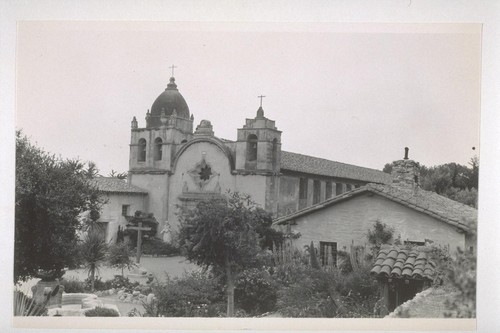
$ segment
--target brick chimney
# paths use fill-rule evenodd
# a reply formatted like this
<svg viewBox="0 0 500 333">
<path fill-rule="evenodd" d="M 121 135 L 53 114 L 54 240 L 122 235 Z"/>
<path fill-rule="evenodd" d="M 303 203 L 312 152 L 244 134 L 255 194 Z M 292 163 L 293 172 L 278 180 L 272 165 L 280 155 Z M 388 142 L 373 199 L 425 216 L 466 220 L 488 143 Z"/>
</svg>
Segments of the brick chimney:
<svg viewBox="0 0 500 333">
<path fill-rule="evenodd" d="M 404 159 L 393 162 L 392 174 L 393 180 L 392 185 L 408 188 L 418 188 L 420 183 L 420 169 L 418 163 L 408 158 L 408 154 L 409 148 L 405 146 L 405 155 Z"/>
</svg>

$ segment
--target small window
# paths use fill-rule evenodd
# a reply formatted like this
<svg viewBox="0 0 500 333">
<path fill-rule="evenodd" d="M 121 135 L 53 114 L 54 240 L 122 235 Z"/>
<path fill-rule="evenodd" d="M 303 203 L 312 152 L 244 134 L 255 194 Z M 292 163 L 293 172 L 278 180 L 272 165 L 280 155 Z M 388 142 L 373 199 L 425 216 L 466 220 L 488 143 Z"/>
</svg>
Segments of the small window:
<svg viewBox="0 0 500 333">
<path fill-rule="evenodd" d="M 362 185 L 357 184 L 353 186 L 356 188 L 356 189 L 360 187 Z"/>
<path fill-rule="evenodd" d="M 320 198 L 321 192 L 321 184 L 320 180 L 314 180 L 313 183 L 313 204 L 316 204 L 320 202 L 321 196 Z"/>
<path fill-rule="evenodd" d="M 347 184 L 346 187 L 346 191 L 351 191 L 352 189 L 352 185 L 351 184 Z"/>
<path fill-rule="evenodd" d="M 320 242 L 320 254 L 321 264 L 324 266 L 331 266 L 336 267 L 337 265 L 337 243 L 335 242 Z"/>
<path fill-rule="evenodd" d="M 122 216 L 128 216 L 129 214 L 129 209 L 130 205 L 122 205 Z"/>
<path fill-rule="evenodd" d="M 181 142 L 181 144 L 183 144 L 187 142 L 186 138 L 185 140 L 184 138 Z"/>
<path fill-rule="evenodd" d="M 257 159 L 257 149 L 258 139 L 256 135 L 252 134 L 248 136 L 247 141 L 247 161 L 256 161 Z"/>
<path fill-rule="evenodd" d="M 155 138 L 155 145 L 154 156 L 155 160 L 162 160 L 162 151 L 163 143 L 161 138 L 157 138 L 156 140 Z"/>
<path fill-rule="evenodd" d="M 325 199 L 328 199 L 332 197 L 332 183 L 331 181 L 327 181 L 326 183 L 325 194 Z"/>
<path fill-rule="evenodd" d="M 142 162 L 146 161 L 146 140 L 142 138 L 141 138 L 138 143 L 138 161 Z"/>
</svg>

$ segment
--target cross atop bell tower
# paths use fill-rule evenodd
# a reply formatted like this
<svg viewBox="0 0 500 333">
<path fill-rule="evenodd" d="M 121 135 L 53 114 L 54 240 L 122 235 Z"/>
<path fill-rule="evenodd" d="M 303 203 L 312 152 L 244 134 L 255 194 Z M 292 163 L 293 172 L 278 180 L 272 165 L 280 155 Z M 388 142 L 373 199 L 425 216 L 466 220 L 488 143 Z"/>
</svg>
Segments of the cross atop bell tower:
<svg viewBox="0 0 500 333">
<path fill-rule="evenodd" d="M 260 107 L 262 107 L 262 104 L 263 98 L 267 97 L 263 95 L 261 95 L 256 97 L 260 98 Z"/>
</svg>

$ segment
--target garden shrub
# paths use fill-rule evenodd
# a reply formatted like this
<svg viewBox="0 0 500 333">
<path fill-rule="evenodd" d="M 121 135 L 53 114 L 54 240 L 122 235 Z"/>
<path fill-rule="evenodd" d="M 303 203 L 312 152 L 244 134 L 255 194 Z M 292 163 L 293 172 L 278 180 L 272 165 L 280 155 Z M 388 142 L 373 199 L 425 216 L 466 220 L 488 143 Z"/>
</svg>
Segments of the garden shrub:
<svg viewBox="0 0 500 333">
<path fill-rule="evenodd" d="M 275 279 L 281 286 L 278 292 L 277 308 L 280 313 L 287 317 L 320 317 L 324 318 L 339 317 L 373 317 L 376 304 L 379 298 L 378 286 L 369 275 L 369 265 L 362 265 L 356 270 L 344 273 L 338 268 L 328 269 L 313 269 L 301 260 L 295 260 L 286 264 L 276 267 Z"/>
<path fill-rule="evenodd" d="M 119 317 L 119 313 L 115 310 L 113 309 L 101 307 L 96 307 L 96 308 L 86 311 L 85 314 L 86 317 Z"/>
<path fill-rule="evenodd" d="M 339 296 L 339 307 L 336 317 L 354 318 L 361 317 L 371 317 L 375 316 L 377 304 L 380 298 L 378 283 L 370 276 L 370 266 L 363 266 L 358 269 L 345 274 L 339 272 L 336 274 L 335 289 Z"/>
<path fill-rule="evenodd" d="M 292 252 L 290 259 L 282 262 L 277 262 L 275 266 L 270 269 L 271 274 L 273 278 L 280 286 L 284 287 L 288 286 L 305 278 L 308 273 L 310 269 L 308 266 L 309 260 L 309 256 L 305 255 L 305 253 L 297 250 Z"/>
<path fill-rule="evenodd" d="M 113 288 L 111 283 L 110 280 L 104 281 L 102 281 L 101 277 L 97 277 L 94 281 L 94 290 L 97 291 L 101 291 L 108 290 L 112 288 Z M 91 291 L 91 280 L 92 279 L 88 278 L 84 281 L 85 290 L 87 291 Z"/>
<path fill-rule="evenodd" d="M 60 280 L 60 284 L 64 286 L 64 292 L 67 293 L 84 293 L 85 291 L 86 283 L 73 278 L 69 279 L 62 279 Z"/>
<path fill-rule="evenodd" d="M 150 238 L 145 240 L 142 246 L 142 253 L 148 255 L 177 255 L 180 253 L 179 249 L 170 243 L 164 242 L 160 239 L 156 238 Z"/>
<path fill-rule="evenodd" d="M 256 315 L 275 310 L 277 298 L 277 284 L 272 278 L 268 270 L 264 267 L 259 269 L 255 268 L 246 270 L 241 273 L 236 281 L 235 296 L 235 301 L 238 307 L 239 307 L 249 314 Z"/>
<path fill-rule="evenodd" d="M 113 279 L 109 280 L 106 281 L 106 283 L 109 287 L 108 289 L 114 288 L 115 289 L 120 289 L 124 288 L 124 289 L 132 291 L 133 290 L 140 285 L 140 283 L 136 281 L 137 282 L 133 282 L 127 277 L 126 277 L 119 275 L 115 275 Z"/>
<path fill-rule="evenodd" d="M 301 267 L 298 265 L 288 271 L 288 285 L 284 285 L 278 292 L 277 310 L 285 317 L 317 317 L 328 318 L 335 317 L 337 308 L 334 292 L 333 280 L 331 274 L 322 270 L 313 269 L 309 267 Z"/>
<path fill-rule="evenodd" d="M 134 288 L 135 291 L 139 291 L 140 293 L 144 295 L 148 295 L 148 294 L 152 293 L 152 287 L 148 285 L 139 285 Z"/>
<path fill-rule="evenodd" d="M 445 317 L 458 318 L 476 318 L 476 289 L 477 259 L 476 255 L 468 251 L 463 251 L 458 248 L 457 256 L 450 264 L 446 272 L 448 285 L 458 292 L 456 296 L 451 299 L 449 299 L 445 302 L 446 310 L 444 314 Z"/>
<path fill-rule="evenodd" d="M 154 285 L 153 289 L 156 299 L 152 308 L 146 309 L 145 316 L 185 317 L 210 317 L 219 316 L 225 312 L 226 308 L 224 289 L 220 281 L 209 272 L 191 271 L 178 278 L 171 278 L 167 276 L 167 281 L 160 283 Z"/>
</svg>

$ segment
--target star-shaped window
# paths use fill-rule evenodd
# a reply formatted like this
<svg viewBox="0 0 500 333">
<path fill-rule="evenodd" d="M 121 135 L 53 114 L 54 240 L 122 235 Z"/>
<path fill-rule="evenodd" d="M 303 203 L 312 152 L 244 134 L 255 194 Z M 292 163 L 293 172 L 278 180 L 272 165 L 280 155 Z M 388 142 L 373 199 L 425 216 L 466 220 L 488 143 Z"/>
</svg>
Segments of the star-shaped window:
<svg viewBox="0 0 500 333">
<path fill-rule="evenodd" d="M 212 174 L 211 168 L 207 165 L 203 166 L 205 167 L 202 167 L 199 173 L 199 176 L 201 180 L 206 181 L 210 179 L 210 177 Z"/>
</svg>

